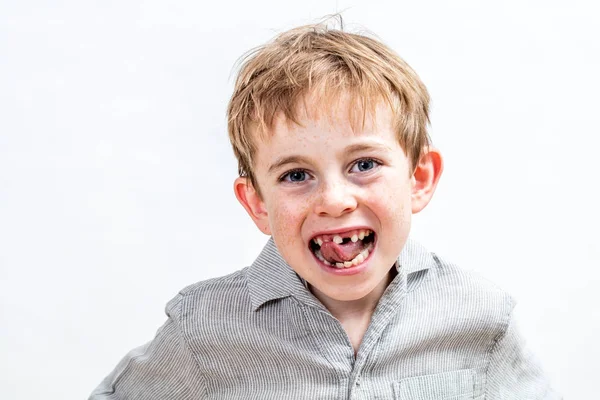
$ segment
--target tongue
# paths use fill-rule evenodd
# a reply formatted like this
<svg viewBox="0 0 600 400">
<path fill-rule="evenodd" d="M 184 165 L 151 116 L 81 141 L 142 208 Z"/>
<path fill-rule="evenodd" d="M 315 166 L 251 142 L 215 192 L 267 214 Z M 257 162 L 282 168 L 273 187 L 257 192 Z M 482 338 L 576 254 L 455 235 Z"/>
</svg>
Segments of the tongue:
<svg viewBox="0 0 600 400">
<path fill-rule="evenodd" d="M 339 262 L 350 261 L 356 257 L 364 248 L 363 243 L 360 239 L 359 241 L 355 242 L 350 241 L 345 244 L 338 244 L 334 242 L 324 242 L 321 246 L 320 250 L 322 255 L 327 261 L 332 262 Z"/>
</svg>

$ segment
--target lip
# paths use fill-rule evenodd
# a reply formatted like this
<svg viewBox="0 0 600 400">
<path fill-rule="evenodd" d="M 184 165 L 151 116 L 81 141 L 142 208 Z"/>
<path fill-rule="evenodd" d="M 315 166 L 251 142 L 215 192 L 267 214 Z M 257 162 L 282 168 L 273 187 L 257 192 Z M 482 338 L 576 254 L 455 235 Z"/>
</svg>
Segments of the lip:
<svg viewBox="0 0 600 400">
<path fill-rule="evenodd" d="M 339 268 L 327 265 L 317 258 L 309 246 L 308 250 L 314 261 L 326 272 L 338 276 L 347 276 L 359 274 L 366 270 L 369 265 L 373 255 L 377 249 L 378 236 L 375 233 L 375 239 L 373 242 L 373 247 L 368 256 L 361 264 L 345 268 Z M 346 228 L 316 233 L 311 239 L 317 236 L 329 234 L 330 235 L 336 234 L 358 229 L 368 229 L 374 232 L 371 228 L 365 227 L 353 227 L 351 228 Z"/>
</svg>

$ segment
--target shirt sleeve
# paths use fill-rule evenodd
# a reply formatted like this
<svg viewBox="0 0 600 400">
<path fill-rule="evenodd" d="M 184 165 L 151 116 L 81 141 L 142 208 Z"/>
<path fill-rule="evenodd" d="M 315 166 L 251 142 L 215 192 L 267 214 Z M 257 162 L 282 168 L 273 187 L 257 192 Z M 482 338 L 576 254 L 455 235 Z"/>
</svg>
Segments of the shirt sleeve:
<svg viewBox="0 0 600 400">
<path fill-rule="evenodd" d="M 205 384 L 197 364 L 184 338 L 179 325 L 179 312 L 181 304 L 181 294 L 168 303 L 166 311 L 169 318 L 163 326 L 158 330 L 155 338 L 145 345 L 130 351 L 92 393 L 88 400 L 160 399 L 177 400 L 196 400 L 205 399 Z"/>
<path fill-rule="evenodd" d="M 520 334 L 513 314 L 512 313 L 506 330 L 493 347 L 487 375 L 486 393 L 485 400 L 501 400 L 505 399 L 526 400 L 558 400 L 563 399 L 552 388 L 537 359 L 525 345 L 525 341 Z"/>
</svg>

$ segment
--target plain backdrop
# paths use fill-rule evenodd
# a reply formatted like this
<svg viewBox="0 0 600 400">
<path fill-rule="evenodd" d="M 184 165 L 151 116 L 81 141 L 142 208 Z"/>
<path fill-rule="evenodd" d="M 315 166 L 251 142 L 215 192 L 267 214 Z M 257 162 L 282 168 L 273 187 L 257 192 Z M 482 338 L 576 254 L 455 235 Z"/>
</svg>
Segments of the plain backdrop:
<svg viewBox="0 0 600 400">
<path fill-rule="evenodd" d="M 438 254 L 496 282 L 516 297 L 522 329 L 556 386 L 569 399 L 591 399 L 597 395 L 600 324 L 600 279 L 598 166 L 600 39 L 596 1 L 338 1 L 308 0 L 289 2 L 270 0 L 207 2 L 197 1 L 0 1 L 0 378 L 2 399 L 84 399 L 130 349 L 149 341 L 165 319 L 164 306 L 182 287 L 200 280 L 229 273 L 251 263 L 266 241 L 234 198 L 232 184 L 237 168 L 227 137 L 224 111 L 233 86 L 234 64 L 243 53 L 291 27 L 312 22 L 341 10 L 348 30 L 370 30 L 398 52 L 420 75 L 432 94 L 432 138 L 445 156 L 445 172 L 431 205 L 414 219 L 413 236 Z"/>
</svg>

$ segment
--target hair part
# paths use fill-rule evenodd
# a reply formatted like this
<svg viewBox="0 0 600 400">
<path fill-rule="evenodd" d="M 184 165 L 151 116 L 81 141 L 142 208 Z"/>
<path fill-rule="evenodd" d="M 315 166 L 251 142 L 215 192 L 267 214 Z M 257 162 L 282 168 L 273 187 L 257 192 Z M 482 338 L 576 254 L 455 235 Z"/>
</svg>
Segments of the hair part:
<svg viewBox="0 0 600 400">
<path fill-rule="evenodd" d="M 387 103 L 394 114 L 394 127 L 399 141 L 414 169 L 431 141 L 427 129 L 429 121 L 429 95 L 425 86 L 410 66 L 388 47 L 374 38 L 344 31 L 341 17 L 337 16 L 340 29 L 329 27 L 327 21 L 317 24 L 303 26 L 281 33 L 268 43 L 249 52 L 240 59 L 240 69 L 227 110 L 229 136 L 238 164 L 239 175 L 248 178 L 256 190 L 260 193 L 253 169 L 257 140 L 264 139 L 273 125 L 275 118 L 281 114 L 289 122 L 299 124 L 301 110 L 330 110 L 346 95 L 350 95 L 349 119 L 354 128 L 364 124 L 367 113 L 374 115 L 376 106 L 381 102 Z M 311 102 L 310 107 L 306 104 L 307 98 Z"/>
</svg>

